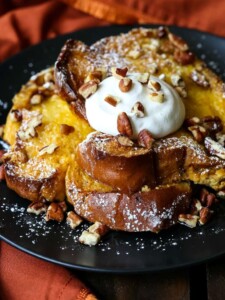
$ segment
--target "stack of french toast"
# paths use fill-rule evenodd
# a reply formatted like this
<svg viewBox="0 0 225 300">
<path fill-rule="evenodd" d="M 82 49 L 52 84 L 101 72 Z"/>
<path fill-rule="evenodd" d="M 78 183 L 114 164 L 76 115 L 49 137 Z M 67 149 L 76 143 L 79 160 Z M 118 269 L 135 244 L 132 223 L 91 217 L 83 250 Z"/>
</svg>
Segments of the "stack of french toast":
<svg viewBox="0 0 225 300">
<path fill-rule="evenodd" d="M 138 28 L 127 33 L 105 38 L 88 47 L 82 41 L 68 40 L 61 50 L 54 67 L 45 70 L 32 77 L 13 98 L 13 104 L 6 121 L 3 138 L 10 146 L 10 150 L 4 154 L 2 167 L 7 186 L 22 197 L 32 201 L 27 212 L 44 213 L 46 221 L 51 220 L 62 221 L 67 213 L 67 220 L 73 229 L 85 219 L 94 224 L 80 240 L 89 245 L 94 244 L 93 235 L 97 240 L 110 229 L 133 232 L 147 231 L 158 232 L 180 222 L 192 227 L 205 224 L 211 217 L 218 197 L 225 195 L 225 136 L 223 129 L 225 122 L 225 85 L 202 61 L 195 57 L 184 40 L 170 32 L 168 28 L 160 27 L 156 29 Z M 170 100 L 168 94 L 179 100 L 180 111 L 176 114 L 178 103 L 174 103 L 169 115 L 162 115 Z M 144 103 L 140 98 L 131 100 L 136 89 L 142 89 L 147 95 Z M 121 108 L 125 104 L 129 107 L 129 101 L 133 101 L 129 112 Z M 167 130 L 166 124 L 173 124 L 171 132 Z M 106 114 L 106 118 L 101 117 L 103 107 Z M 115 115 L 116 121 L 111 120 L 111 115 Z M 104 89 L 108 89 L 101 99 Z M 161 125 L 156 118 L 161 118 Z"/>
</svg>

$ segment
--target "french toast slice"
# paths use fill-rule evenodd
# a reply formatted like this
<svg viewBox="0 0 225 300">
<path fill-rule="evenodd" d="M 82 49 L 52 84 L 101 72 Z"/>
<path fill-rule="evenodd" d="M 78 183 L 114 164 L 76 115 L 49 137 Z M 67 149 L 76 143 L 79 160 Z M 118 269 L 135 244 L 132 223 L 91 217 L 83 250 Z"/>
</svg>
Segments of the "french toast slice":
<svg viewBox="0 0 225 300">
<path fill-rule="evenodd" d="M 208 156 L 204 147 L 191 139 L 184 136 L 179 138 L 173 137 L 160 139 L 154 142 L 151 149 L 143 148 L 135 144 L 129 146 L 129 139 L 126 141 L 127 145 L 119 143 L 120 136 L 116 137 L 98 132 L 93 132 L 83 142 L 78 145 L 76 158 L 79 165 L 83 169 L 91 176 L 99 181 L 117 188 L 125 193 L 130 193 L 137 192 L 141 186 L 146 185 L 151 188 L 161 185 L 166 185 L 176 183 L 187 180 L 192 181 L 196 184 L 209 186 L 215 190 L 220 190 L 225 188 L 225 161 L 213 156 Z"/>
<path fill-rule="evenodd" d="M 75 212 L 79 215 L 91 222 L 100 222 L 111 229 L 132 232 L 150 231 L 155 232 L 165 229 L 177 223 L 179 215 L 187 213 L 192 199 L 191 187 L 189 183 L 185 182 L 177 184 L 173 184 L 166 186 L 159 186 L 155 189 L 149 189 L 145 190 L 145 188 L 134 193 L 124 193 L 119 190 L 102 183 L 89 176 L 75 161 L 68 169 L 66 176 L 66 188 L 68 201 L 73 204 Z"/>
<path fill-rule="evenodd" d="M 78 91 L 80 86 L 89 78 L 95 78 L 94 71 L 101 71 L 103 77 L 111 75 L 111 67 L 127 67 L 130 73 L 137 72 L 143 73 L 148 72 L 156 76 L 165 75 L 164 80 L 175 88 L 184 100 L 187 118 L 195 117 L 214 116 L 220 117 L 224 125 L 225 108 L 224 104 L 225 90 L 225 86 L 219 77 L 214 73 L 200 60 L 191 52 L 186 42 L 173 34 L 166 28 L 161 28 L 155 29 L 138 28 L 132 30 L 125 34 L 103 38 L 94 44 L 89 46 L 79 41 L 72 40 L 68 40 L 64 46 L 55 64 L 55 74 L 56 84 L 60 95 L 72 104 L 77 113 L 86 117 L 84 104 L 84 100 Z M 186 134 L 183 130 L 179 130 L 176 135 Z M 180 83 L 184 81 L 184 85 Z"/>
<path fill-rule="evenodd" d="M 67 102 L 55 93 L 53 73 L 53 69 L 48 69 L 30 80 L 13 99 L 13 106 L 8 116 L 4 131 L 4 138 L 11 146 L 10 152 L 5 155 L 5 161 L 4 166 L 7 185 L 21 196 L 32 201 L 37 201 L 44 198 L 49 201 L 56 200 L 60 201 L 65 199 L 65 176 L 68 165 L 74 160 L 74 154 L 77 146 L 92 130 L 86 122 L 78 116 L 72 112 Z M 31 101 L 36 97 L 40 102 Z"/>
</svg>

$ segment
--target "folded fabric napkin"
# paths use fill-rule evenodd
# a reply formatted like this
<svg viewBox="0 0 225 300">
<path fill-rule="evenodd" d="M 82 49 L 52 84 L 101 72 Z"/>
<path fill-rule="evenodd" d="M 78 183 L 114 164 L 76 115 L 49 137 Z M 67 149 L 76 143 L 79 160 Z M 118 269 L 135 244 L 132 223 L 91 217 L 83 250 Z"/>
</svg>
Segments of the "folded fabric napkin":
<svg viewBox="0 0 225 300">
<path fill-rule="evenodd" d="M 25 0 L 2 0 L 0 4 L 0 62 L 26 47 L 37 43 L 47 38 L 51 38 L 61 34 L 75 30 L 96 26 L 105 25 L 112 23 L 123 24 L 143 23 L 174 24 L 207 31 L 218 35 L 225 36 L 224 16 L 225 6 L 224 0 L 217 0 L 216 5 L 214 0 L 201 1 L 191 0 L 110 0 L 71 0 L 53 1 L 35 0 L 31 1 Z M 62 267 L 49 263 L 40 260 L 15 249 L 1 241 L 0 246 L 0 298 L 6 300 L 17 300 L 30 299 L 34 300 L 45 299 L 87 300 L 96 299 L 83 284 L 68 271 Z"/>
<path fill-rule="evenodd" d="M 40 260 L 13 248 L 5 243 L 0 241 L 0 299 L 5 300 L 40 300 L 44 299 L 53 300 L 96 300 L 96 298 L 75 276 L 70 273 L 70 271 L 62 267 Z"/>
</svg>

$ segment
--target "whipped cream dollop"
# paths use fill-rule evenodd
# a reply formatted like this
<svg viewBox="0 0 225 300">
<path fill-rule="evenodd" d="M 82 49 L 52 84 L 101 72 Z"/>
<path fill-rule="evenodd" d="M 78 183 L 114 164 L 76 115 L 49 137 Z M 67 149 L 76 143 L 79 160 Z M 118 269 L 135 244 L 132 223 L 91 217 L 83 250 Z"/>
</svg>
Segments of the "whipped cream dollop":
<svg viewBox="0 0 225 300">
<path fill-rule="evenodd" d="M 126 76 L 132 79 L 132 88 L 127 92 L 122 92 L 119 87 L 119 81 L 116 77 L 112 76 L 105 79 L 99 84 L 97 91 L 86 100 L 86 112 L 87 118 L 90 124 L 95 130 L 112 135 L 118 135 L 117 122 L 118 115 L 122 112 L 125 112 L 129 118 L 133 129 L 133 138 L 136 138 L 138 134 L 141 130 L 146 129 L 150 131 L 154 138 L 160 138 L 172 133 L 180 128 L 185 118 L 185 108 L 182 100 L 174 88 L 162 80 L 154 76 L 150 76 L 150 80 L 153 80 L 157 82 L 161 85 L 161 91 L 164 95 L 164 101 L 161 103 L 150 100 L 150 88 L 145 84 L 140 83 L 137 79 L 138 74 L 131 74 Z M 144 116 L 140 117 L 135 114 L 132 109 L 137 102 L 141 102 L 144 108 Z M 104 100 L 107 96 L 115 97 L 118 101 L 116 106 L 111 105 Z"/>
</svg>

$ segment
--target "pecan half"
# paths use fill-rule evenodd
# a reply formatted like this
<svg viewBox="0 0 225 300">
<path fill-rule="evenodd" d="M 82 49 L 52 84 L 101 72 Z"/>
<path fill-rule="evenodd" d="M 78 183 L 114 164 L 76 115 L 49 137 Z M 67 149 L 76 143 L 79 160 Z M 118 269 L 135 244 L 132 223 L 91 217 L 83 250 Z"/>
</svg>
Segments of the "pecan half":
<svg viewBox="0 0 225 300">
<path fill-rule="evenodd" d="M 138 139 L 137 137 L 138 143 L 139 145 L 148 149 L 151 149 L 154 141 L 154 139 L 149 131 L 145 129 L 144 129 L 140 131 L 138 135 Z"/>
<path fill-rule="evenodd" d="M 207 189 L 203 188 L 200 193 L 200 202 L 201 202 L 203 206 L 210 207 L 217 201 L 215 194 L 209 192 Z"/>
<path fill-rule="evenodd" d="M 119 83 L 119 87 L 121 91 L 125 93 L 126 92 L 130 91 L 132 87 L 132 80 L 130 78 L 126 77 L 124 78 L 122 78 Z"/>
<path fill-rule="evenodd" d="M 125 135 L 129 137 L 131 137 L 133 135 L 133 131 L 131 123 L 126 113 L 124 112 L 123 112 L 119 114 L 117 120 L 117 128 L 119 133 L 123 135 Z"/>
</svg>

